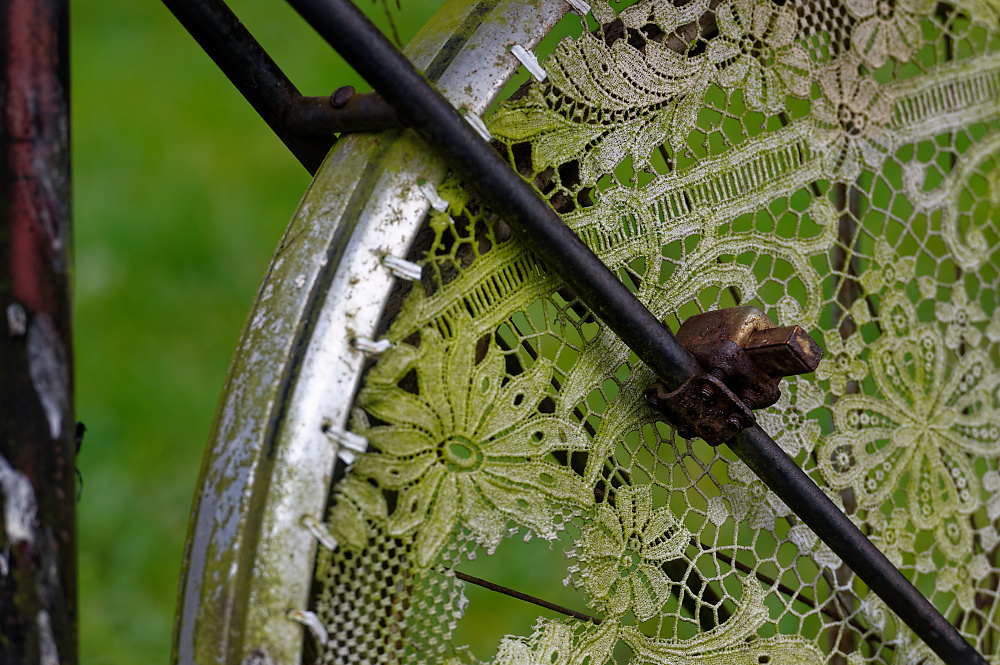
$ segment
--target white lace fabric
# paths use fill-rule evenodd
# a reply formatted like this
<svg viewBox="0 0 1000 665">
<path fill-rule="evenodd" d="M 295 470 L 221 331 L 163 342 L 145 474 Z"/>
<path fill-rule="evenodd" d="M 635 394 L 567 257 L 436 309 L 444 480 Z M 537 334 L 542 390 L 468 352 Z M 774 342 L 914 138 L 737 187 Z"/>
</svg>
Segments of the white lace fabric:
<svg viewBox="0 0 1000 665">
<path fill-rule="evenodd" d="M 548 74 L 486 120 L 497 144 L 579 235 L 658 317 L 675 329 L 689 315 L 720 307 L 754 303 L 780 325 L 801 324 L 827 352 L 816 374 L 785 380 L 778 404 L 757 413 L 760 423 L 968 639 L 993 662 L 1000 647 L 998 535 L 1000 512 L 1000 308 L 996 299 L 1000 268 L 1000 7 L 992 1 L 866 0 L 698 0 L 684 4 L 644 0 L 629 6 L 593 1 L 590 24 L 541 63 Z M 331 638 L 316 659 L 325 663 L 468 662 L 474 658 L 451 638 L 466 609 L 462 583 L 450 571 L 478 553 L 489 554 L 515 533 L 558 542 L 567 554 L 564 574 L 600 621 L 540 618 L 530 635 L 506 637 L 492 661 L 507 664 L 931 663 L 937 659 L 729 450 L 683 439 L 646 406 L 642 393 L 654 377 L 505 226 L 453 177 L 439 190 L 450 210 L 431 213 L 425 280 L 414 287 L 388 333 L 393 344 L 367 376 L 350 427 L 372 446 L 335 490 L 326 524 L 341 545 L 318 562 L 316 609 Z"/>
</svg>

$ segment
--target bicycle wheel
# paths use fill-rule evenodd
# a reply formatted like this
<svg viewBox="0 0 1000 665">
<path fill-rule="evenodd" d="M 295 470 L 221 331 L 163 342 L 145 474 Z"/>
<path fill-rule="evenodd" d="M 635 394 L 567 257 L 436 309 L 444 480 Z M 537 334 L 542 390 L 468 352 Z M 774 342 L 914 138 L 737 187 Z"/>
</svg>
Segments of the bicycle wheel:
<svg viewBox="0 0 1000 665">
<path fill-rule="evenodd" d="M 329 435 L 345 428 L 350 405 L 366 357 L 355 340 L 378 337 L 377 323 L 396 279 L 382 261 L 385 256 L 404 257 L 430 204 L 426 194 L 445 176 L 445 168 L 411 133 L 395 131 L 372 135 L 354 135 L 341 140 L 321 168 L 284 235 L 262 285 L 231 367 L 204 461 L 184 559 L 173 660 L 180 663 L 239 662 L 256 648 L 264 645 L 275 662 L 298 662 L 303 640 L 301 627 L 287 620 L 286 609 L 308 606 L 317 542 L 302 525 L 302 516 L 322 516 L 339 448 Z M 510 39 L 531 49 L 570 8 L 563 0 L 532 2 L 486 0 L 480 3 L 447 2 L 407 48 L 406 53 L 455 104 L 475 114 L 483 113 L 520 63 L 505 51 Z"/>
<path fill-rule="evenodd" d="M 733 2 L 592 4 L 590 25 L 543 64 L 548 80 L 526 88 L 487 122 L 512 162 L 653 311 L 674 327 L 695 312 L 753 303 L 782 324 L 798 323 L 823 337 L 829 358 L 814 377 L 787 381 L 780 402 L 759 417 L 762 423 L 980 650 L 992 655 L 996 647 L 998 439 L 997 198 L 993 192 L 998 130 L 996 8 L 983 3 Z M 262 522 L 269 536 L 241 557 L 261 571 L 239 603 L 252 599 L 236 658 L 261 643 L 282 663 L 299 659 L 283 610 L 312 608 L 308 661 L 332 662 L 465 661 L 476 657 L 452 642 L 466 607 L 467 566 L 478 554 L 511 551 L 515 533 L 568 545 L 564 574 L 586 608 L 558 608 L 571 618 L 544 617 L 522 635 L 501 640 L 495 663 L 917 662 L 933 656 L 748 469 L 724 450 L 682 438 L 648 409 L 641 395 L 653 377 L 452 175 L 433 191 L 372 183 L 371 195 L 398 207 L 419 200 L 413 233 L 431 198 L 421 282 L 382 323 L 388 342 L 354 402 L 360 358 L 346 382 L 336 383 L 352 337 L 376 338 L 376 308 L 360 327 L 348 317 L 351 280 L 378 274 L 377 256 L 331 278 L 330 314 L 322 308 L 301 337 L 308 343 L 273 428 L 276 454 L 284 458 L 245 499 L 275 505 Z M 334 446 L 353 448 L 350 473 L 326 495 Z M 281 576 L 285 565 L 312 568 L 313 539 L 322 542 L 310 601 L 307 575 Z M 359 140 L 351 171 L 384 168 Z M 307 492 L 282 479 L 319 474 Z"/>
</svg>

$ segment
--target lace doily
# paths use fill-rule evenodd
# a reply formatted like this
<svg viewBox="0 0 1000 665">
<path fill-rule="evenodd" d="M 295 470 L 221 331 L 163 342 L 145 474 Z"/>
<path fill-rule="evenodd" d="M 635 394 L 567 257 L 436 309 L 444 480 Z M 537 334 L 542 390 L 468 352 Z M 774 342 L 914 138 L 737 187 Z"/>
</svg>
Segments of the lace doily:
<svg viewBox="0 0 1000 665">
<path fill-rule="evenodd" d="M 548 79 L 525 88 L 486 121 L 499 149 L 651 310 L 674 329 L 692 313 L 754 303 L 781 325 L 798 324 L 822 341 L 827 354 L 815 374 L 784 381 L 779 404 L 758 414 L 762 425 L 976 647 L 995 661 L 1000 642 L 997 545 L 1000 510 L 1000 310 L 996 298 L 1000 269 L 1000 6 L 992 0 L 696 0 L 683 4 L 646 0 L 627 6 L 594 1 L 587 25 L 542 63 Z M 931 663 L 936 658 L 729 450 L 682 439 L 645 406 L 643 394 L 651 373 L 454 177 L 439 190 L 450 210 L 432 213 L 423 280 L 413 287 L 387 335 L 393 342 L 364 380 L 350 428 L 371 446 L 335 490 L 326 524 L 340 545 L 319 558 L 316 609 L 331 638 L 316 658 L 323 663 L 471 662 L 475 656 L 451 639 L 468 606 L 457 570 L 477 554 L 488 555 L 514 535 L 545 538 L 567 554 L 561 577 L 579 591 L 593 620 L 539 618 L 530 634 L 502 639 L 493 664 Z"/>
</svg>

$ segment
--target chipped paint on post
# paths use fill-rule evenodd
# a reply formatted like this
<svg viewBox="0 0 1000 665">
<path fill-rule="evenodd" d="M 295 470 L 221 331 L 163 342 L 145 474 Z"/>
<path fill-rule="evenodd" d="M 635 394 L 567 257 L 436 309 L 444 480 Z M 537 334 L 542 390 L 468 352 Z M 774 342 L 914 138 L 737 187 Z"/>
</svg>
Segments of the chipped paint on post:
<svg viewBox="0 0 1000 665">
<path fill-rule="evenodd" d="M 29 374 L 37 397 L 45 412 L 52 440 L 60 439 L 62 424 L 69 406 L 69 384 L 66 352 L 59 334 L 50 316 L 44 312 L 39 312 L 32 321 L 27 334 L 27 343 Z"/>
<path fill-rule="evenodd" d="M 44 610 L 40 610 L 37 616 L 36 623 L 38 628 L 39 640 L 39 665 L 60 665 L 58 650 L 51 624 L 51 619 L 49 613 Z"/>
<path fill-rule="evenodd" d="M 77 663 L 75 501 L 76 493 L 71 326 L 69 291 L 70 205 L 68 0 L 0 0 L 0 205 L 0 306 L 5 314 L 5 330 L 0 336 L 0 500 L 3 504 L 0 531 L 0 633 L 0 663 L 7 665 L 72 665 Z"/>
<path fill-rule="evenodd" d="M 8 544 L 13 545 L 25 545 L 29 550 L 34 548 L 34 536 L 37 520 L 37 503 L 33 486 L 27 476 L 11 467 L 7 459 L 0 455 L 0 500 L 3 506 L 3 524 Z"/>
</svg>

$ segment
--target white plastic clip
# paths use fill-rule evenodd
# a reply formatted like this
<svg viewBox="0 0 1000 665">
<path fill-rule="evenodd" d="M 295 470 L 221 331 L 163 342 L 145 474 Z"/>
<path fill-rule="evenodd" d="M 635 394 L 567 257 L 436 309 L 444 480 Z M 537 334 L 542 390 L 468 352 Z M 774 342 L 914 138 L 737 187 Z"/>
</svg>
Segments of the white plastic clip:
<svg viewBox="0 0 1000 665">
<path fill-rule="evenodd" d="M 348 466 L 354 463 L 359 454 L 366 452 L 368 447 L 368 440 L 362 436 L 346 430 L 334 430 L 330 429 L 325 432 L 327 437 L 339 446 L 338 455 Z"/>
<path fill-rule="evenodd" d="M 356 349 L 365 353 L 375 355 L 380 354 L 392 347 L 390 340 L 384 338 L 380 340 L 375 341 L 365 337 L 357 337 L 353 340 L 353 344 Z"/>
<path fill-rule="evenodd" d="M 492 134 L 489 131 L 482 119 L 476 114 L 470 111 L 467 111 L 464 116 L 466 120 L 469 124 L 485 141 L 489 142 L 493 140 Z"/>
<path fill-rule="evenodd" d="M 525 49 L 519 43 L 512 46 L 510 51 L 539 82 L 543 81 L 547 78 L 547 74 L 544 69 L 540 66 L 536 57 L 533 53 Z"/>
<path fill-rule="evenodd" d="M 333 551 L 338 547 L 338 541 L 319 520 L 311 515 L 303 515 L 300 521 L 302 525 L 315 537 L 317 541 L 327 549 Z"/>
<path fill-rule="evenodd" d="M 383 256 L 382 262 L 390 271 L 395 277 L 409 281 L 418 280 L 422 277 L 422 267 L 416 263 L 405 260 L 390 254 Z"/>
<path fill-rule="evenodd" d="M 289 610 L 286 615 L 288 619 L 306 626 L 320 645 L 325 646 L 329 640 L 329 636 L 327 630 L 314 612 L 306 610 Z"/>
<path fill-rule="evenodd" d="M 428 182 L 423 183 L 420 188 L 429 201 L 433 209 L 439 212 L 446 212 L 448 208 L 448 202 L 439 195 L 434 185 Z"/>
<path fill-rule="evenodd" d="M 586 16 L 586 14 L 590 12 L 590 5 L 583 0 L 567 0 L 568 4 L 581 16 Z"/>
</svg>

